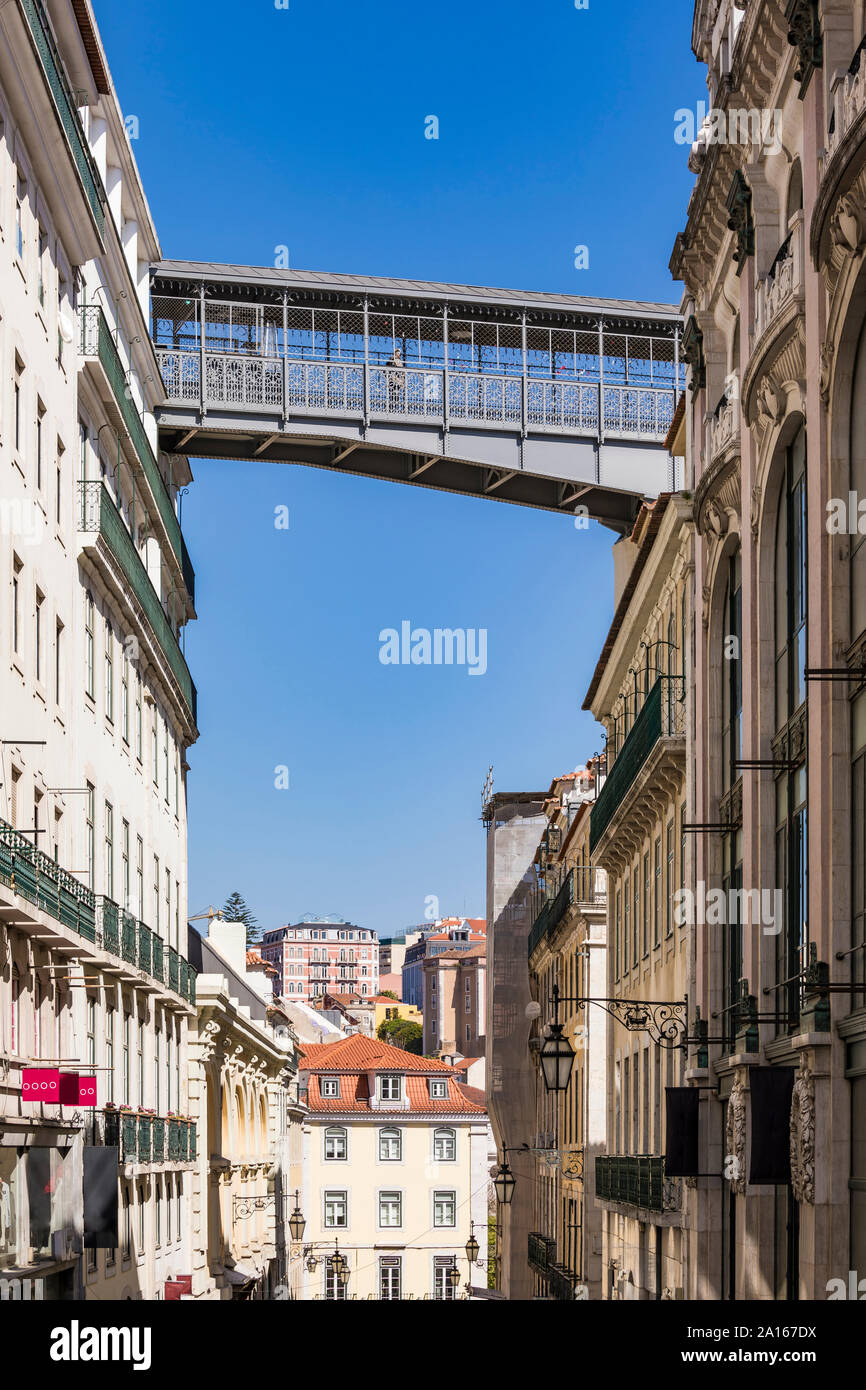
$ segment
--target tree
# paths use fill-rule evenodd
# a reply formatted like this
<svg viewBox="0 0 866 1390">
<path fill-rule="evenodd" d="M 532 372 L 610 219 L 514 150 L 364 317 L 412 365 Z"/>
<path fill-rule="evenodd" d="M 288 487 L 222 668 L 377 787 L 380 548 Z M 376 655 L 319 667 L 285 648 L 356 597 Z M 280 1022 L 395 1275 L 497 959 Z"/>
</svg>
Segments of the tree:
<svg viewBox="0 0 866 1390">
<path fill-rule="evenodd" d="M 260 940 L 257 920 L 241 895 L 237 892 L 233 892 L 228 897 L 223 907 L 222 912 L 224 919 L 231 922 L 240 922 L 244 924 L 246 929 L 246 943 L 249 948 Z"/>
<path fill-rule="evenodd" d="M 398 1002 L 400 1002 L 396 993 L 390 990 L 384 990 L 380 992 L 380 997 L 393 999 Z"/>
<path fill-rule="evenodd" d="M 403 1050 L 417 1055 L 421 1055 L 423 1031 L 420 1025 L 412 1020 L 396 1018 L 385 1020 L 380 1024 L 377 1030 L 377 1037 Z"/>
</svg>

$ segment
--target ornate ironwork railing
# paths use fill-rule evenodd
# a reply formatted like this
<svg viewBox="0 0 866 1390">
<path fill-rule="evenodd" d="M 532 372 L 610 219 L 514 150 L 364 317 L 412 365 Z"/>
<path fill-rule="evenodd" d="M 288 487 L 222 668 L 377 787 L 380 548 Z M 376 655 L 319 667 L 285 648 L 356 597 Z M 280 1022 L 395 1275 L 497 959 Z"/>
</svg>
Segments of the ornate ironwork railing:
<svg viewBox="0 0 866 1390">
<path fill-rule="evenodd" d="M 175 677 L 193 721 L 197 713 L 197 692 L 173 628 L 158 596 L 134 542 L 108 490 L 101 481 L 79 482 L 80 526 L 83 533 L 99 533 L 120 566 Z"/>
<path fill-rule="evenodd" d="M 106 896 L 97 896 L 96 901 L 96 916 L 99 928 L 96 938 L 101 945 L 133 966 L 144 971 L 153 979 L 161 984 L 166 984 L 183 998 L 194 1004 L 196 973 L 195 968 L 172 948 L 167 946 L 156 933 Z"/>
<path fill-rule="evenodd" d="M 173 550 L 181 567 L 187 591 L 194 601 L 195 576 L 171 499 L 143 422 L 129 393 L 126 373 L 109 324 L 100 305 L 90 304 L 80 308 L 81 348 L 83 356 L 98 359 L 111 385 L 116 402 L 145 475 Z"/>
<path fill-rule="evenodd" d="M 5 821 L 0 820 L 0 880 L 18 894 L 91 942 L 96 939 L 96 911 L 94 894 Z"/>
<path fill-rule="evenodd" d="M 299 415 L 325 413 L 340 416 L 423 420 L 442 424 L 451 421 L 504 429 L 532 428 L 570 433 L 597 434 L 658 440 L 666 435 L 673 417 L 675 393 L 672 387 L 617 384 L 481 372 L 409 365 L 392 367 L 362 363 L 311 361 L 293 355 L 275 356 L 156 347 L 167 398 L 175 402 Z"/>
<path fill-rule="evenodd" d="M 618 1155 L 597 1157 L 595 1162 L 596 1184 L 596 1195 L 603 1200 L 619 1202 L 658 1212 L 665 1210 L 665 1190 L 664 1157 L 647 1155 Z"/>
<path fill-rule="evenodd" d="M 528 940 L 528 954 L 530 958 L 537 946 L 549 932 L 553 931 L 567 911 L 576 902 L 589 904 L 604 900 L 604 890 L 600 885 L 599 875 L 604 873 L 592 865 L 575 865 L 568 870 L 555 893 L 544 901 L 536 914 Z"/>
<path fill-rule="evenodd" d="M 664 737 L 679 737 L 685 734 L 685 688 L 682 678 L 662 676 L 657 679 L 624 742 L 591 812 L 590 829 L 590 854 L 594 851 L 613 817 L 657 743 Z"/>
<path fill-rule="evenodd" d="M 20 0 L 54 102 L 60 123 L 67 138 L 76 167 L 100 234 L 104 233 L 105 219 L 105 193 L 97 165 L 89 148 L 72 93 L 41 0 Z"/>
<path fill-rule="evenodd" d="M 538 1272 L 546 1274 L 552 1267 L 555 1261 L 555 1240 L 547 1235 L 538 1232 L 528 1234 L 528 1249 L 527 1256 L 529 1265 Z"/>
<path fill-rule="evenodd" d="M 113 1108 L 102 1112 L 97 1132 L 97 1141 L 105 1145 L 118 1147 L 120 1163 L 153 1163 L 194 1161 L 197 1151 L 196 1125 L 192 1122 L 174 1117 L 168 1118 Z"/>
</svg>

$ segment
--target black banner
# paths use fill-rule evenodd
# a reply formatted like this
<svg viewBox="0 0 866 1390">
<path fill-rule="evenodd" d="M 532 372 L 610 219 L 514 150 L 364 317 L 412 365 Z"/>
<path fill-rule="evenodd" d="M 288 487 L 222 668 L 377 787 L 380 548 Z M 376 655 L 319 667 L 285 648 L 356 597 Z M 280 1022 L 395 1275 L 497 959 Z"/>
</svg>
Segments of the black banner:
<svg viewBox="0 0 866 1390">
<path fill-rule="evenodd" d="M 790 1111 L 795 1072 L 794 1067 L 772 1066 L 751 1066 L 749 1070 L 751 1101 L 751 1147 L 749 1183 L 755 1185 L 790 1185 Z"/>
<path fill-rule="evenodd" d="M 83 1244 L 86 1249 L 113 1248 L 118 1247 L 118 1175 L 119 1151 L 117 1147 L 84 1146 L 83 1192 Z"/>
<path fill-rule="evenodd" d="M 666 1131 L 665 1176 L 696 1176 L 700 1173 L 698 1134 L 700 1093 L 695 1087 L 666 1087 Z"/>
</svg>

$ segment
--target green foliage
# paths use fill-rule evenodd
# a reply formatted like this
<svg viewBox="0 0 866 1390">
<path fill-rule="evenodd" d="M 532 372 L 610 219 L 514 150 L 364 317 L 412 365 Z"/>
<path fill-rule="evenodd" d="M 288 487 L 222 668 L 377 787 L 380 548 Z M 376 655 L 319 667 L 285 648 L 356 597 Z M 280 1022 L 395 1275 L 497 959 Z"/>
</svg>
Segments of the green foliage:
<svg viewBox="0 0 866 1390">
<path fill-rule="evenodd" d="M 229 895 L 222 909 L 224 919 L 230 922 L 242 922 L 246 928 L 246 943 L 248 947 L 255 945 L 260 939 L 261 934 L 258 928 L 257 920 L 241 895 L 235 891 Z"/>
<path fill-rule="evenodd" d="M 488 1217 L 488 1256 L 487 1287 L 490 1289 L 496 1289 L 496 1225 L 495 1216 L 492 1215 Z"/>
<path fill-rule="evenodd" d="M 403 1050 L 417 1055 L 421 1055 L 423 1031 L 420 1025 L 410 1020 L 397 1018 L 385 1020 L 380 1024 L 377 1030 L 377 1037 Z"/>
<path fill-rule="evenodd" d="M 388 990 L 384 990 L 380 992 L 380 997 L 393 999 L 399 1003 L 398 996 L 395 992 Z"/>
</svg>

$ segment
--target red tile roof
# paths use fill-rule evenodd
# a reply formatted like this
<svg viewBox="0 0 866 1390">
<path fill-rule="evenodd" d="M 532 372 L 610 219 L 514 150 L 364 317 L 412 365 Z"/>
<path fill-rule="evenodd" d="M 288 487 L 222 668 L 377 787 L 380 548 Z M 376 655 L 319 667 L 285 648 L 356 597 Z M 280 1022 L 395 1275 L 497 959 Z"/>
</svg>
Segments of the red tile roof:
<svg viewBox="0 0 866 1390">
<path fill-rule="evenodd" d="M 455 1068 L 434 1058 L 425 1058 L 378 1040 L 356 1034 L 333 1043 L 325 1044 L 303 1044 L 301 1068 L 308 1071 L 349 1072 L 362 1072 L 383 1070 L 432 1074 L 446 1073 L 453 1074 Z"/>
<path fill-rule="evenodd" d="M 252 967 L 261 966 L 265 968 L 266 973 L 277 976 L 279 973 L 277 969 L 267 961 L 263 957 L 258 951 L 250 949 L 246 949 L 246 963 L 247 967 Z"/>
<path fill-rule="evenodd" d="M 320 1076 L 316 1073 L 310 1073 L 306 1102 L 309 1110 L 315 1113 L 343 1114 L 347 1113 L 372 1114 L 382 1117 L 397 1117 L 408 1112 L 396 1106 L 392 1109 L 372 1109 L 367 1073 L 341 1074 L 341 1096 L 323 1098 L 320 1091 Z M 426 1076 L 410 1075 L 405 1082 L 409 1102 L 408 1113 L 443 1114 L 474 1114 L 486 1112 L 486 1099 L 483 1092 L 460 1084 L 452 1077 L 448 1077 L 448 1097 L 431 1099 Z"/>
<path fill-rule="evenodd" d="M 457 1082 L 457 1089 L 464 1097 L 468 1101 L 486 1110 L 486 1096 L 484 1091 L 478 1088 L 463 1083 Z"/>
</svg>

